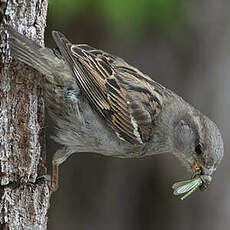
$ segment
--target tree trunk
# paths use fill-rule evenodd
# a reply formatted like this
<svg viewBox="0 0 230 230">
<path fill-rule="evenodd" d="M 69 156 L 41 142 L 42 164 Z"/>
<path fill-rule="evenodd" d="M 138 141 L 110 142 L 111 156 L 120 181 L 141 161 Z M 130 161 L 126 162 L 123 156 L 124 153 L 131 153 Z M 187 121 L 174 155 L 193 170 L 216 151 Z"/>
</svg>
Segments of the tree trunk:
<svg viewBox="0 0 230 230">
<path fill-rule="evenodd" d="M 4 28 L 4 24 L 9 24 L 25 35 L 34 40 L 42 46 L 44 42 L 44 31 L 46 19 L 48 0 L 2 0 L 0 3 L 0 51 L 1 55 L 0 66 L 0 161 L 0 217 L 1 229 L 47 229 L 47 212 L 49 205 L 49 199 L 50 195 L 47 181 L 43 180 L 37 180 L 38 176 L 46 174 L 45 160 L 44 135 L 44 107 L 43 94 L 39 79 L 39 73 L 25 65 L 14 60 L 11 63 L 7 41 L 7 34 Z"/>
</svg>

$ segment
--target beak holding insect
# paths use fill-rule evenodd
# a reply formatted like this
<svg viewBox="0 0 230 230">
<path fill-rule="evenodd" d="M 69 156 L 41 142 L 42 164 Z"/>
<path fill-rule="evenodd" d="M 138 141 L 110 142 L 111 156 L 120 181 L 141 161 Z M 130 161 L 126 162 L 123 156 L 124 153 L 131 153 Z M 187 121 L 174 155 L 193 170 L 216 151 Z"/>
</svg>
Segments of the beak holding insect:
<svg viewBox="0 0 230 230">
<path fill-rule="evenodd" d="M 173 185 L 172 187 L 174 190 L 173 194 L 176 195 L 180 195 L 186 193 L 182 198 L 181 196 L 181 200 L 183 200 L 188 197 L 188 196 L 199 188 L 201 189 L 199 190 L 206 190 L 212 179 L 213 178 L 209 175 L 204 175 L 203 173 L 203 169 L 202 167 L 197 160 L 194 159 L 194 160 L 191 166 L 193 172 L 192 177 L 190 180 L 178 182 L 174 184 Z"/>
<path fill-rule="evenodd" d="M 206 190 L 211 182 L 212 178 L 211 176 L 215 170 L 213 167 L 212 167 L 208 169 L 202 165 L 195 159 L 194 160 L 191 167 L 193 172 L 192 179 L 200 177 L 200 178 L 202 181 L 201 187 L 200 185 L 199 188 L 201 191 Z"/>
</svg>

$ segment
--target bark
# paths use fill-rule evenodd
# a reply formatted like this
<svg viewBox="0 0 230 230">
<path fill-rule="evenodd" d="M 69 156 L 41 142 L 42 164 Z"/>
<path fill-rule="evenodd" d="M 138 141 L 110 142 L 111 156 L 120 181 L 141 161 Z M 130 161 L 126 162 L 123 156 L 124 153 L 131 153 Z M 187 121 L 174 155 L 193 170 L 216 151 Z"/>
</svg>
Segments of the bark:
<svg viewBox="0 0 230 230">
<path fill-rule="evenodd" d="M 49 205 L 49 199 L 50 195 L 47 181 L 43 180 L 37 180 L 38 176 L 46 174 L 45 160 L 44 135 L 44 108 L 43 93 L 39 79 L 39 73 L 25 65 L 14 60 L 10 59 L 7 41 L 7 34 L 4 28 L 4 24 L 10 24 L 20 32 L 34 40 L 43 46 L 44 40 L 44 31 L 46 19 L 48 0 L 2 0 L 0 3 L 0 51 L 1 55 L 0 66 L 0 164 L 0 221 L 2 229 L 47 229 L 47 212 Z"/>
</svg>

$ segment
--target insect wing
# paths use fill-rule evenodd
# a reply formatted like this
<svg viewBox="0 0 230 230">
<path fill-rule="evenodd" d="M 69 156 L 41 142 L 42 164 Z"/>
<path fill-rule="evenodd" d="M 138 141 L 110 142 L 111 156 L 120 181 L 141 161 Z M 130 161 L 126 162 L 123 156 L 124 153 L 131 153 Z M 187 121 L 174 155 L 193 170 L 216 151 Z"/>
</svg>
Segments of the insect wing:
<svg viewBox="0 0 230 230">
<path fill-rule="evenodd" d="M 192 181 L 194 181 L 190 179 L 190 180 L 183 181 L 177 182 L 173 184 L 172 189 L 174 189 L 174 190 L 184 185 L 186 185 Z"/>
<path fill-rule="evenodd" d="M 187 192 L 191 190 L 196 187 L 198 188 L 202 183 L 202 180 L 200 178 L 196 178 L 196 179 L 191 180 L 187 183 L 178 187 L 175 189 L 173 194 L 175 195 L 179 195 Z"/>
</svg>

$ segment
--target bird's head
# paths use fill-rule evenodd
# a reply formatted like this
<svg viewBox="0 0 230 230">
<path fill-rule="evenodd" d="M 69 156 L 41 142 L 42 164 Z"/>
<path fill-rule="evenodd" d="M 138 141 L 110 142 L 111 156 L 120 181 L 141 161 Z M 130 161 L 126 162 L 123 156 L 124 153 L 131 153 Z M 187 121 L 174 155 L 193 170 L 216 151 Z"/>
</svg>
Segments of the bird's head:
<svg viewBox="0 0 230 230">
<path fill-rule="evenodd" d="M 219 130 L 215 124 L 208 118 L 202 114 L 198 111 L 194 109 L 194 110 L 187 112 L 174 123 L 173 146 L 175 154 L 189 170 L 192 171 L 194 176 L 198 175 L 200 176 L 204 175 L 211 176 L 216 169 L 218 165 L 223 157 L 224 151 L 223 141 Z M 205 189 L 209 182 L 202 184 L 201 188 Z"/>
</svg>

